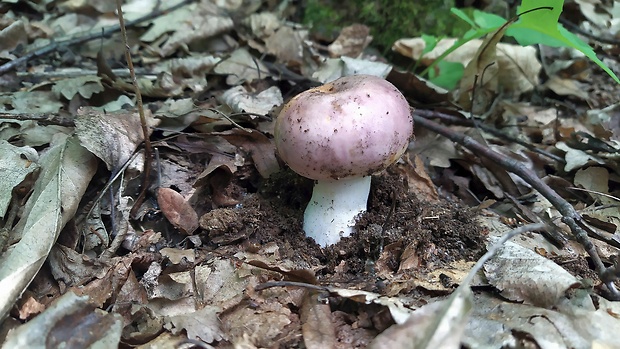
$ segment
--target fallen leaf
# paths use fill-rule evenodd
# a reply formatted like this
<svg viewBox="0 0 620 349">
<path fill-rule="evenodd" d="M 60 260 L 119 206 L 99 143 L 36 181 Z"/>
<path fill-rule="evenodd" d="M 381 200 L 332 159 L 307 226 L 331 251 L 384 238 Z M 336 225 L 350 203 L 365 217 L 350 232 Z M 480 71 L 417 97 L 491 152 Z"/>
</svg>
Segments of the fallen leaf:
<svg viewBox="0 0 620 349">
<path fill-rule="evenodd" d="M 0 182 L 0 218 L 4 218 L 10 203 L 13 196 L 12 191 L 16 187 L 26 178 L 28 174 L 34 172 L 39 168 L 38 162 L 39 157 L 35 149 L 28 146 L 21 147 L 17 147 L 4 140 L 0 140 L 0 178 L 3 178 Z"/>
<path fill-rule="evenodd" d="M 143 133 L 139 116 L 137 112 L 131 112 L 105 113 L 87 108 L 82 108 L 78 111 L 80 116 L 76 120 L 76 127 L 75 131 L 82 144 L 94 154 L 106 163 L 108 170 L 114 172 L 121 168 L 133 155 L 134 152 L 144 139 Z M 150 117 L 150 113 L 147 113 L 147 121 L 150 127 L 157 125 L 159 121 Z"/>
<path fill-rule="evenodd" d="M 346 56 L 354 58 L 358 57 L 369 44 L 372 40 L 372 36 L 370 36 L 370 28 L 361 24 L 355 24 L 345 27 L 341 31 L 337 39 L 327 47 L 331 57 L 335 57 Z"/>
<path fill-rule="evenodd" d="M 278 87 L 274 86 L 258 93 L 252 93 L 247 91 L 245 87 L 241 86 L 236 86 L 225 91 L 218 99 L 227 104 L 235 113 L 243 113 L 243 112 L 263 115 L 267 115 L 275 107 L 282 105 L 284 102 L 280 89 Z M 256 118 L 255 114 L 250 116 L 252 119 Z"/>
<path fill-rule="evenodd" d="M 169 188 L 159 188 L 157 191 L 157 198 L 158 204 L 164 215 L 172 225 L 179 229 L 184 235 L 191 235 L 199 226 L 197 213 L 181 194 Z"/>
<path fill-rule="evenodd" d="M 82 77 L 64 79 L 57 81 L 52 88 L 52 91 L 59 96 L 61 95 L 68 100 L 70 100 L 77 94 L 86 99 L 90 99 L 92 95 L 103 91 L 104 89 L 100 77 L 93 75 L 80 76 Z"/>
<path fill-rule="evenodd" d="M 501 291 L 503 296 L 512 300 L 547 308 L 554 307 L 568 289 L 581 285 L 579 281 L 565 270 L 548 259 L 537 254 L 512 242 L 507 242 L 500 248 L 495 256 L 485 264 L 484 271 L 490 283 Z"/>
<path fill-rule="evenodd" d="M 305 346 L 310 349 L 331 348 L 336 348 L 336 340 L 335 325 L 331 318 L 331 311 L 329 305 L 318 301 L 316 292 L 307 292 L 304 298 L 304 302 L 300 310 L 301 315 L 302 331 Z"/>
<path fill-rule="evenodd" d="M 218 74 L 226 75 L 226 83 L 232 86 L 239 85 L 245 82 L 251 82 L 257 79 L 266 77 L 270 75 L 268 70 L 261 61 L 257 60 L 251 55 L 247 49 L 243 48 L 239 48 L 232 53 L 228 58 L 222 61 L 214 67 L 213 71 Z"/>
<path fill-rule="evenodd" d="M 97 162 L 93 155 L 80 145 L 76 137 L 70 137 L 58 142 L 53 146 L 42 156 L 39 163 L 42 169 L 41 173 L 35 185 L 33 192 L 25 206 L 22 217 L 14 229 L 15 236 L 21 236 L 19 242 L 7 251 L 0 267 L 0 318 L 7 314 L 13 303 L 23 292 L 30 283 L 47 258 L 62 228 L 74 215 L 85 191 L 97 167 Z"/>
<path fill-rule="evenodd" d="M 549 78 L 549 79 L 543 86 L 549 89 L 555 93 L 561 96 L 573 96 L 583 100 L 588 100 L 589 96 L 585 89 L 585 84 L 579 82 L 572 79 L 564 79 L 554 75 Z"/>
<path fill-rule="evenodd" d="M 62 296 L 41 314 L 28 322 L 11 331 L 7 336 L 3 344 L 3 348 L 36 348 L 61 347 L 84 347 L 84 343 L 89 343 L 92 348 L 98 347 L 107 348 L 116 347 L 119 343 L 123 326 L 121 315 L 105 312 L 94 308 L 87 296 L 77 296 L 70 291 Z"/>
</svg>

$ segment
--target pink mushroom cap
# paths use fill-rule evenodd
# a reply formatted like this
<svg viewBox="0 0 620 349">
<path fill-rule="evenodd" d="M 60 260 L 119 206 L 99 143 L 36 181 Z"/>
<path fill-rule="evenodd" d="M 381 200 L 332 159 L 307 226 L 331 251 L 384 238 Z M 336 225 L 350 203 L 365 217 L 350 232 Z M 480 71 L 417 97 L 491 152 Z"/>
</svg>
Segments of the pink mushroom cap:
<svg viewBox="0 0 620 349">
<path fill-rule="evenodd" d="M 285 105 L 278 116 L 275 127 L 275 141 L 279 154 L 292 170 L 303 176 L 316 180 L 333 180 L 357 176 L 367 176 L 384 169 L 397 160 L 405 151 L 413 132 L 413 122 L 408 102 L 396 87 L 386 80 L 379 77 L 366 75 L 357 75 L 340 78 L 334 81 L 298 94 Z"/>
</svg>

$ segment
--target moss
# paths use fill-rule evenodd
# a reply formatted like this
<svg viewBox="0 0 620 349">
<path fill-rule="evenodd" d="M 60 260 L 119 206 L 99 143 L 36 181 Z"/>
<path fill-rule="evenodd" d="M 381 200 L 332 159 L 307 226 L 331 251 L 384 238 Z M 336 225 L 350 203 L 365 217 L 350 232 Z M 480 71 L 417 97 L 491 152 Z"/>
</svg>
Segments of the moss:
<svg viewBox="0 0 620 349">
<path fill-rule="evenodd" d="M 341 11 L 337 10 L 331 1 L 319 0 L 307 0 L 305 2 L 303 20 L 304 23 L 312 26 L 313 30 L 319 32 L 332 36 L 334 32 L 338 32 L 345 22 L 344 15 Z"/>
<path fill-rule="evenodd" d="M 328 0 L 305 0 L 304 22 L 321 31 L 325 30 L 330 31 L 356 22 L 368 25 L 374 38 L 374 45 L 383 49 L 389 49 L 393 42 L 401 38 L 418 36 L 425 34 L 443 36 L 461 36 L 468 28 L 467 24 L 459 20 L 450 13 L 450 8 L 454 6 L 454 0 L 342 0 L 338 1 Z"/>
</svg>

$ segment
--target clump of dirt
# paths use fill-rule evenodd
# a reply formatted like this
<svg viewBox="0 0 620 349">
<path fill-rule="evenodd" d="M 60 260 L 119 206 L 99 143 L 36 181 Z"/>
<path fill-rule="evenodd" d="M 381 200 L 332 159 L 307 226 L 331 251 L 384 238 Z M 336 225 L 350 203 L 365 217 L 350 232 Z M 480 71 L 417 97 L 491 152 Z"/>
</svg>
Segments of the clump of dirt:
<svg viewBox="0 0 620 349">
<path fill-rule="evenodd" d="M 417 256 L 415 260 L 420 270 L 446 265 L 456 260 L 475 260 L 482 255 L 484 248 L 482 230 L 477 223 L 472 209 L 448 202 L 423 202 L 417 199 L 415 194 L 408 191 L 406 181 L 398 175 L 385 171 L 373 177 L 368 211 L 358 217 L 357 233 L 332 246 L 321 248 L 311 239 L 305 237 L 302 228 L 303 211 L 312 194 L 313 182 L 290 171 L 282 171 L 265 182 L 257 194 L 248 194 L 242 204 L 237 207 L 227 226 L 220 220 L 211 219 L 219 228 L 208 235 L 217 242 L 232 243 L 247 239 L 245 246 L 258 246 L 274 241 L 278 246 L 281 257 L 294 261 L 299 268 L 318 269 L 318 279 L 330 280 L 337 273 L 339 281 L 347 283 L 373 271 L 373 264 L 382 258 L 387 268 L 396 272 L 405 258 L 401 255 L 407 246 L 414 246 Z M 221 211 L 226 217 L 232 214 Z M 209 227 L 203 222 L 202 227 Z"/>
</svg>

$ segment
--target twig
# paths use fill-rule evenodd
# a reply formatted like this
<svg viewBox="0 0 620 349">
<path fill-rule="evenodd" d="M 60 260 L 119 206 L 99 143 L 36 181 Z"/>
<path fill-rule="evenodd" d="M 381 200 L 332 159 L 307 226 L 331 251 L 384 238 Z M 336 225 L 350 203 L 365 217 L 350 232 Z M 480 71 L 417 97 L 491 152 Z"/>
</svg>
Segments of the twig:
<svg viewBox="0 0 620 349">
<path fill-rule="evenodd" d="M 222 112 L 216 109 L 212 108 L 208 108 L 207 110 L 211 111 L 220 115 L 223 117 L 233 125 L 238 128 L 245 132 L 249 133 L 253 132 L 251 130 L 244 127 L 240 125 L 233 120 L 229 116 Z"/>
<path fill-rule="evenodd" d="M 594 245 L 589 238 L 584 224 L 581 217 L 575 209 L 565 200 L 538 177 L 535 173 L 518 161 L 502 155 L 479 143 L 471 137 L 453 131 L 446 127 L 417 114 L 413 112 L 413 119 L 419 125 L 437 133 L 463 146 L 471 151 L 476 155 L 485 157 L 493 161 L 508 171 L 517 175 L 535 189 L 551 203 L 562 215 L 562 221 L 569 227 L 575 238 L 584 248 L 592 260 L 598 274 L 609 290 L 614 299 L 620 299 L 620 296 L 609 276 L 610 272 L 607 271 Z M 617 280 L 617 275 L 613 274 Z"/>
<path fill-rule="evenodd" d="M 572 187 L 567 187 L 566 189 L 581 191 L 583 191 L 592 194 L 596 194 L 616 201 L 620 201 L 620 198 L 617 197 L 609 194 L 597 191 L 585 189 L 584 188 Z"/>
<path fill-rule="evenodd" d="M 297 287 L 315 290 L 318 291 L 329 292 L 328 288 L 324 286 L 309 284 L 309 283 L 289 281 L 269 281 L 257 285 L 254 289 L 257 291 L 261 291 L 269 288 L 278 287 Z"/>
<path fill-rule="evenodd" d="M 34 49 L 23 56 L 0 66 L 0 75 L 6 74 L 6 73 L 15 69 L 21 65 L 35 58 L 49 54 L 58 50 L 62 47 L 66 47 L 78 45 L 90 41 L 98 39 L 103 37 L 106 38 L 117 32 L 121 31 L 121 25 L 115 25 L 104 29 L 95 31 L 81 36 L 58 40 L 40 48 Z M 154 11 L 144 16 L 127 23 L 127 26 L 132 26 L 152 19 L 177 9 L 197 0 L 185 0 L 167 9 Z"/>
<path fill-rule="evenodd" d="M 62 69 L 40 72 L 16 72 L 17 78 L 44 79 L 48 79 L 71 78 L 87 76 L 93 76 L 98 74 L 97 70 L 70 68 L 60 68 Z M 157 77 L 157 73 L 148 70 L 143 68 L 136 69 L 136 75 L 154 79 Z M 120 68 L 116 69 L 111 69 L 112 73 L 117 77 L 129 77 L 130 73 L 128 69 L 124 68 Z"/>
<path fill-rule="evenodd" d="M 538 148 L 534 145 L 509 135 L 493 127 L 480 122 L 475 119 L 466 119 L 444 113 L 437 111 L 416 109 L 416 113 L 426 118 L 439 119 L 447 123 L 454 125 L 476 127 L 483 131 L 510 142 L 518 144 L 533 152 L 537 153 L 561 164 L 567 163 L 564 159 L 554 154 Z"/>
<path fill-rule="evenodd" d="M 140 116 L 141 126 L 143 133 L 145 147 L 144 158 L 144 167 L 142 189 L 130 212 L 130 216 L 134 217 L 145 198 L 149 186 L 150 180 L 152 149 L 148 127 L 144 110 L 141 92 L 138 84 L 136 75 L 131 56 L 131 51 L 128 42 L 122 7 L 121 0 L 116 0 L 117 10 L 118 13 L 122 39 L 125 47 L 126 58 L 132 81 L 135 91 L 137 102 L 138 111 Z"/>
<path fill-rule="evenodd" d="M 24 114 L 20 113 L 0 112 L 0 119 L 14 120 L 23 121 L 29 120 L 36 121 L 38 124 L 46 126 L 49 125 L 55 125 L 69 127 L 75 127 L 74 121 L 72 118 L 50 113 L 38 114 Z"/>
<path fill-rule="evenodd" d="M 620 40 L 609 37 L 602 36 L 593 34 L 582 29 L 577 25 L 565 19 L 560 17 L 559 22 L 570 29 L 570 30 L 578 33 L 590 39 L 597 41 L 601 43 L 616 45 L 620 45 Z M 605 32 L 605 30 L 602 31 Z"/>
<path fill-rule="evenodd" d="M 527 232 L 532 231 L 536 231 L 541 230 L 546 228 L 545 223 L 533 223 L 531 224 L 525 225 L 514 229 L 503 235 L 500 239 L 495 242 L 489 247 L 487 251 L 476 263 L 471 269 L 467 276 L 461 283 L 461 285 L 465 285 L 468 287 L 471 282 L 475 276 L 478 270 L 480 270 L 485 263 L 494 256 L 498 249 L 502 247 L 506 242 L 515 236 Z"/>
</svg>

